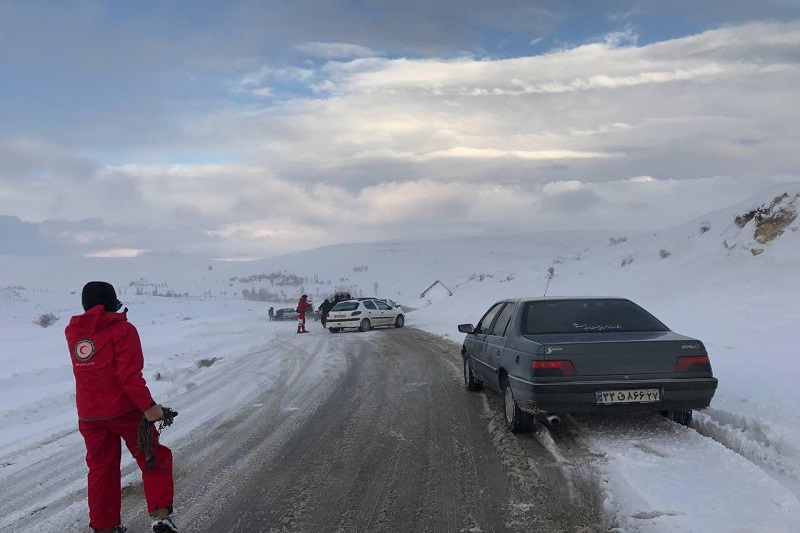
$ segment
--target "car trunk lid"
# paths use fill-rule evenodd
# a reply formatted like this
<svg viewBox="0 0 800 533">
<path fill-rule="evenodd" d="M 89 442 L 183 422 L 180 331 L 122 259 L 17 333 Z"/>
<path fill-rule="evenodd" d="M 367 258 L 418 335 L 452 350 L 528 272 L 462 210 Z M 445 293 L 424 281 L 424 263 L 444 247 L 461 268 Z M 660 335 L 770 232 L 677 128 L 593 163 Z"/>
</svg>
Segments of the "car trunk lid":
<svg viewBox="0 0 800 533">
<path fill-rule="evenodd" d="M 702 356 L 707 354 L 701 342 L 669 331 L 665 332 L 621 333 L 600 332 L 594 333 L 535 335 L 529 338 L 543 344 L 545 360 L 567 360 L 571 361 L 578 376 L 626 375 L 626 376 L 670 373 L 674 372 L 678 358 L 684 356 Z"/>
</svg>

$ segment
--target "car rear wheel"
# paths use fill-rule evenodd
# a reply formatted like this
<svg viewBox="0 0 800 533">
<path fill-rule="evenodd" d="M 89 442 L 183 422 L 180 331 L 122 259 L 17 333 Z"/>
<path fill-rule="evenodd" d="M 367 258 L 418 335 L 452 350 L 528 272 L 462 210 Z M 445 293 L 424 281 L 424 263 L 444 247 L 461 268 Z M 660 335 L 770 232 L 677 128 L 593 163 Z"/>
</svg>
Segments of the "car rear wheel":
<svg viewBox="0 0 800 533">
<path fill-rule="evenodd" d="M 371 329 L 371 324 L 369 319 L 364 318 L 360 323 L 359 327 L 359 331 L 364 332 L 365 332 Z"/>
<path fill-rule="evenodd" d="M 662 411 L 661 414 L 666 417 L 679 424 L 687 427 L 691 425 L 692 419 L 692 410 L 678 410 L 676 411 Z"/>
<path fill-rule="evenodd" d="M 469 357 L 465 354 L 463 357 L 463 368 L 464 384 L 466 389 L 470 391 L 476 391 L 482 388 L 482 384 L 474 375 L 471 369 L 471 365 L 469 361 Z"/>
<path fill-rule="evenodd" d="M 404 325 L 404 319 L 403 315 L 398 315 L 395 320 L 394 326 L 397 328 L 402 328 Z"/>
<path fill-rule="evenodd" d="M 501 385 L 504 409 L 505 420 L 508 428 L 512 433 L 522 433 L 530 431 L 533 426 L 533 415 L 523 412 L 519 407 L 514 398 L 512 390 L 507 378 L 503 378 Z"/>
<path fill-rule="evenodd" d="M 340 328 L 338 328 L 330 327 L 329 330 L 332 333 L 338 333 L 340 330 Z"/>
</svg>

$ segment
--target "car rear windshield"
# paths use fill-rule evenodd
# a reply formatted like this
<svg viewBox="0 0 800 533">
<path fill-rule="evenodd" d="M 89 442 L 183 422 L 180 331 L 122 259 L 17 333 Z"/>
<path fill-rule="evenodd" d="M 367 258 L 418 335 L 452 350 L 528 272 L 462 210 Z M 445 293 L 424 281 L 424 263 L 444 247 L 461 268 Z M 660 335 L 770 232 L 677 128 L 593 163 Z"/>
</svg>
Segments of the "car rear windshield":
<svg viewBox="0 0 800 533">
<path fill-rule="evenodd" d="M 564 300 L 528 302 L 523 312 L 523 334 L 591 333 L 668 331 L 667 327 L 657 319 L 639 306 L 628 300 L 612 299 L 593 299 L 589 300 Z"/>
<path fill-rule="evenodd" d="M 335 305 L 330 311 L 351 311 L 356 310 L 359 306 L 359 302 L 340 302 Z"/>
</svg>

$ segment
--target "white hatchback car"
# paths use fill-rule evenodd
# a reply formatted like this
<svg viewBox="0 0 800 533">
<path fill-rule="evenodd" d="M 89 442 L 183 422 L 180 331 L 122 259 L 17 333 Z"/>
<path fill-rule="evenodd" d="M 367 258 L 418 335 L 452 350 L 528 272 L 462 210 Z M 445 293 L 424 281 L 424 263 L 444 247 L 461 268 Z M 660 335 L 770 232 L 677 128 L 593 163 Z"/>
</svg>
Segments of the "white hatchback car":
<svg viewBox="0 0 800 533">
<path fill-rule="evenodd" d="M 365 299 L 361 300 L 350 300 L 338 302 L 331 310 L 327 316 L 326 325 L 333 334 L 344 329 L 358 329 L 362 331 L 367 331 L 373 327 L 386 326 L 401 328 L 404 324 L 404 317 L 402 309 L 392 307 L 385 302 L 377 299 Z"/>
</svg>

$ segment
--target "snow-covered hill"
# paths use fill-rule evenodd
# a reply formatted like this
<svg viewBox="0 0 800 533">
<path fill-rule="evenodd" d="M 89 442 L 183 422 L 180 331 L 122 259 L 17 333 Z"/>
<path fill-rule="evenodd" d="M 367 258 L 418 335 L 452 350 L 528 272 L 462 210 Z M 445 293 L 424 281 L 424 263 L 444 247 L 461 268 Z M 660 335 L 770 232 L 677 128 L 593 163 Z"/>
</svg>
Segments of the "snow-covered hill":
<svg viewBox="0 0 800 533">
<path fill-rule="evenodd" d="M 242 290 L 265 291 L 290 301 L 306 291 L 317 302 L 340 286 L 367 296 L 378 295 L 418 309 L 407 316 L 409 324 L 460 341 L 456 324 L 475 321 L 500 297 L 542 295 L 551 275 L 547 295 L 612 295 L 630 297 L 677 331 L 705 341 L 720 385 L 711 408 L 697 416 L 690 434 L 662 425 L 647 434 L 648 425 L 588 425 L 585 433 L 602 459 L 598 467 L 607 482 L 609 512 L 623 528 L 651 531 L 706 531 L 718 519 L 721 532 L 763 523 L 763 530 L 800 531 L 800 397 L 795 393 L 800 366 L 796 357 L 800 316 L 800 222 L 797 218 L 800 182 L 772 188 L 739 204 L 662 231 L 530 233 L 511 226 L 506 234 L 462 239 L 336 245 L 259 261 L 231 262 L 172 256 L 145 256 L 124 259 L 0 257 L 0 333 L 5 348 L 0 354 L 0 443 L 5 457 L 74 426 L 72 378 L 62 333 L 70 315 L 80 312 L 79 291 L 86 280 L 103 279 L 114 283 L 141 333 L 147 358 L 146 375 L 159 398 L 171 398 L 203 384 L 203 376 L 216 370 L 201 361 L 215 357 L 232 359 L 291 325 L 265 323 L 266 309 L 283 301 L 242 301 Z M 729 487 L 725 468 L 759 472 L 756 485 L 744 493 L 752 504 L 745 515 L 739 497 L 743 487 Z M 423 297 L 421 293 L 438 280 L 453 296 Z M 45 313 L 53 313 L 59 320 L 47 329 L 34 323 Z M 697 494 L 697 508 L 687 508 L 682 490 Z M 705 464 L 717 465 L 723 472 L 695 474 Z M 701 508 L 705 493 L 718 494 L 708 506 Z M 701 445 L 711 439 L 719 443 L 718 449 Z"/>
</svg>

